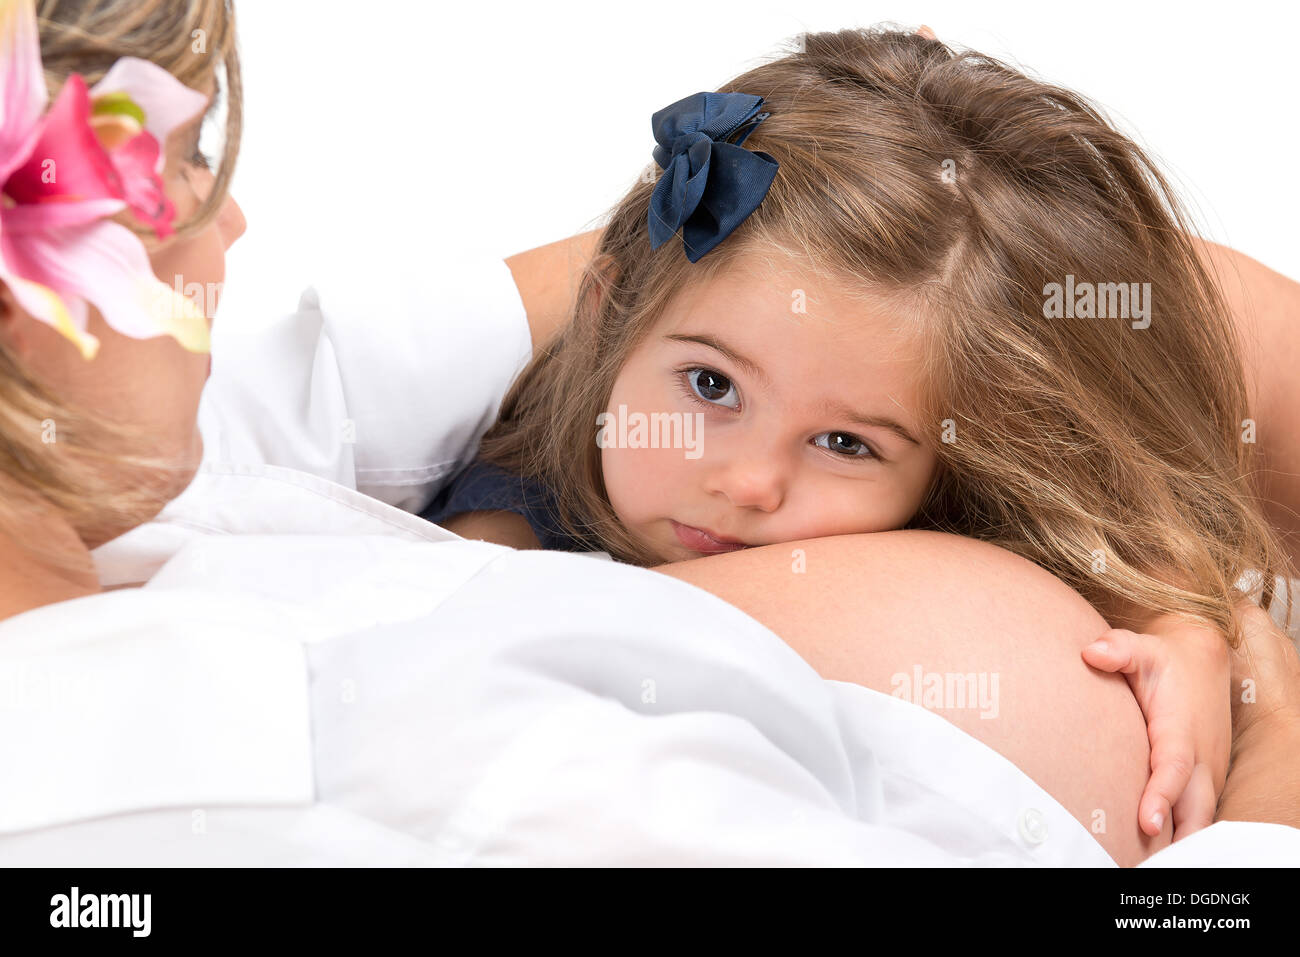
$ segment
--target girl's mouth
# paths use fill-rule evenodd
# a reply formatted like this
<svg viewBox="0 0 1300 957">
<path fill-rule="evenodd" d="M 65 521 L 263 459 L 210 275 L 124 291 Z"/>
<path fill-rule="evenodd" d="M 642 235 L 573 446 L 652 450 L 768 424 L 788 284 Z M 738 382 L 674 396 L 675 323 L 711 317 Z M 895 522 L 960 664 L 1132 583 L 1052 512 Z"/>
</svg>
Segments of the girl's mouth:
<svg viewBox="0 0 1300 957">
<path fill-rule="evenodd" d="M 743 542 L 735 542 L 723 541 L 715 538 L 706 531 L 670 520 L 679 541 L 689 549 L 707 554 L 715 554 L 743 549 L 750 546 Z"/>
</svg>

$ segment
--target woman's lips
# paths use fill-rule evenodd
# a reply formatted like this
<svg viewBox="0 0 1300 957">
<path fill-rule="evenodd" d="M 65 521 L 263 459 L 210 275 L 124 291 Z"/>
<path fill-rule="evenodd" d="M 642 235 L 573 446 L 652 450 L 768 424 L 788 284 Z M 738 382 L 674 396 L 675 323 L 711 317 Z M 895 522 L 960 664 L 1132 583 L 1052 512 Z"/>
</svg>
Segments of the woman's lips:
<svg viewBox="0 0 1300 957">
<path fill-rule="evenodd" d="M 744 542 L 725 542 L 717 539 L 700 529 L 670 520 L 679 541 L 689 549 L 707 554 L 716 554 L 738 550 L 748 547 Z"/>
</svg>

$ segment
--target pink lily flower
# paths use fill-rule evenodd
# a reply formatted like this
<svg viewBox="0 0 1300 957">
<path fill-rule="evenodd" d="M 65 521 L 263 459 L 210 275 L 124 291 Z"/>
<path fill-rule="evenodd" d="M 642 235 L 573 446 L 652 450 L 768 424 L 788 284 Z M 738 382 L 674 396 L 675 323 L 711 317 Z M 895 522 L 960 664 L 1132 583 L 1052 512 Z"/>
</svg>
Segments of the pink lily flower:
<svg viewBox="0 0 1300 957">
<path fill-rule="evenodd" d="M 208 99 L 153 63 L 132 57 L 121 58 L 92 90 L 75 73 L 66 80 L 49 112 L 33 0 L 0 0 L 0 276 L 23 309 L 69 338 L 87 359 L 93 358 L 100 343 L 87 330 L 90 304 L 114 330 L 137 339 L 172 334 L 187 351 L 206 352 L 210 349 L 208 321 L 199 306 L 154 275 L 144 245 L 134 232 L 109 218 L 126 209 L 163 239 L 172 234 L 175 211 L 159 178 L 166 162 L 161 149 L 171 131 L 206 107 Z"/>
</svg>

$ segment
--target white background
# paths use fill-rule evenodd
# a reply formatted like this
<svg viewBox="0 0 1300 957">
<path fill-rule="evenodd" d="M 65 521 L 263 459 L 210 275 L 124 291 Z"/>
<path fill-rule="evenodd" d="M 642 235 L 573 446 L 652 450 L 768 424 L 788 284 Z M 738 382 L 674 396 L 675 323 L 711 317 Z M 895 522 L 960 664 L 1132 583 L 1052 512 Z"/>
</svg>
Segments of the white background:
<svg viewBox="0 0 1300 957">
<path fill-rule="evenodd" d="M 688 94 L 711 88 L 778 53 L 800 31 L 865 26 L 886 21 L 912 28 L 926 22 L 943 40 L 1001 58 L 1091 98 L 1124 130 L 1153 152 L 1192 209 L 1203 233 L 1300 279 L 1300 242 L 1293 216 L 1300 207 L 1300 117 L 1296 3 L 1154 4 L 1103 2 L 1058 7 L 1026 2 L 687 2 L 442 3 L 419 0 L 244 0 L 238 6 L 245 75 L 245 137 L 233 191 L 249 221 L 249 231 L 230 254 L 224 315 L 292 309 L 298 290 L 352 248 L 437 258 L 468 251 L 503 257 L 595 226 L 652 159 L 651 113 Z"/>
</svg>

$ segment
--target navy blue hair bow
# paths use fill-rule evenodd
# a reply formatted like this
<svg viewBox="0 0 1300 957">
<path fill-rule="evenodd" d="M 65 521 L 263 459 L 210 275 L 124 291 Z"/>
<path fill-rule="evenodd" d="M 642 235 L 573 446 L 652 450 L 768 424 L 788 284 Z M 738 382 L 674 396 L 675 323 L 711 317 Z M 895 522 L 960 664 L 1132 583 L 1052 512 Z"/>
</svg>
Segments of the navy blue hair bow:
<svg viewBox="0 0 1300 957">
<path fill-rule="evenodd" d="M 681 229 L 687 258 L 694 263 L 716 246 L 759 206 L 774 179 L 779 163 L 767 153 L 743 149 L 741 143 L 770 113 L 759 113 L 763 97 L 742 93 L 699 92 L 654 113 L 652 125 L 656 142 L 653 158 L 664 171 L 651 196 L 648 219 L 651 248 L 656 249 Z"/>
</svg>

